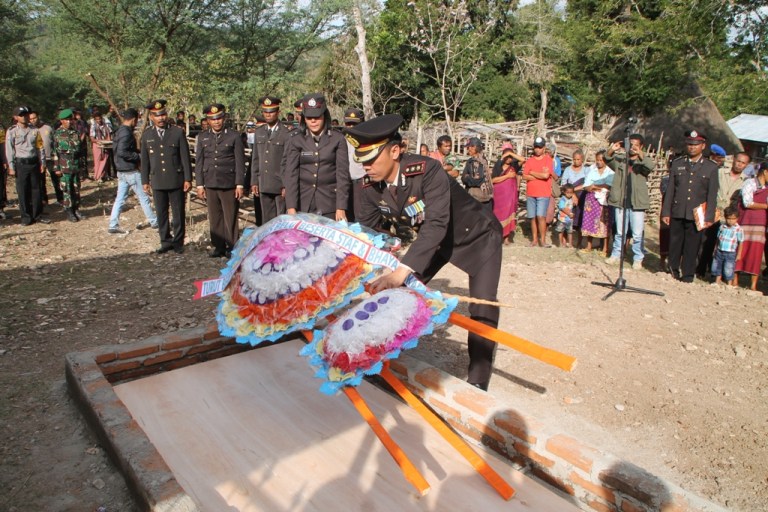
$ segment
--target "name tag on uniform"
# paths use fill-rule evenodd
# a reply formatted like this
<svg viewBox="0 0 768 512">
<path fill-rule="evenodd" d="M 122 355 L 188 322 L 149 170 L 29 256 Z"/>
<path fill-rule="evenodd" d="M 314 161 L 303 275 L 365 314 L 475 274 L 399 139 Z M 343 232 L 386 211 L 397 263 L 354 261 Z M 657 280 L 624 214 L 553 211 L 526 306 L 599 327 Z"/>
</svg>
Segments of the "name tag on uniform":
<svg viewBox="0 0 768 512">
<path fill-rule="evenodd" d="M 378 207 L 381 212 L 385 214 L 391 214 L 391 210 L 388 206 L 384 205 L 379 205 Z"/>
</svg>

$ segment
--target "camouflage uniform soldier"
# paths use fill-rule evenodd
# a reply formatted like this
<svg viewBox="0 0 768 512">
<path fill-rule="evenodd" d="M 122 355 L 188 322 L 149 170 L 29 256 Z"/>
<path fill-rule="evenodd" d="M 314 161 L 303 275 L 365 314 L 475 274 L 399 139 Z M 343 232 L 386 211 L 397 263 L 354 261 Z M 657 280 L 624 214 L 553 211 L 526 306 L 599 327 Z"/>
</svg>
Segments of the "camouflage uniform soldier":
<svg viewBox="0 0 768 512">
<path fill-rule="evenodd" d="M 68 214 L 70 222 L 77 222 L 82 219 L 82 215 L 77 212 L 80 202 L 80 191 L 81 185 L 80 172 L 80 135 L 74 127 L 74 115 L 71 109 L 63 109 L 58 116 L 61 121 L 61 127 L 54 132 L 53 141 L 53 152 L 56 174 L 61 177 L 61 186 L 63 194 L 63 204 Z"/>
</svg>

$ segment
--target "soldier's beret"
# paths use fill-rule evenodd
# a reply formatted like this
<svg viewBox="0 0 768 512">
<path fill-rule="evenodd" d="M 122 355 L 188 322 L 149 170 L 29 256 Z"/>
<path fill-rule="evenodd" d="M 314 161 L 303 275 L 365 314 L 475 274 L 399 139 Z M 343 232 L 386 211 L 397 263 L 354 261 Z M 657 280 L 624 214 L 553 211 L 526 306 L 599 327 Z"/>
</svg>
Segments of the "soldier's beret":
<svg viewBox="0 0 768 512">
<path fill-rule="evenodd" d="M 71 109 L 67 108 L 60 111 L 59 115 L 58 113 L 58 118 L 59 120 L 68 119 L 72 118 L 74 115 L 73 111 Z"/>
<path fill-rule="evenodd" d="M 161 115 L 166 114 L 166 105 L 167 101 L 163 99 L 159 99 L 150 102 L 144 107 L 151 113 L 155 115 Z"/>
<path fill-rule="evenodd" d="M 363 111 L 359 109 L 355 108 L 347 108 L 344 113 L 344 124 L 358 124 L 365 121 Z"/>
<path fill-rule="evenodd" d="M 344 128 L 343 132 L 350 143 L 355 149 L 354 159 L 358 162 L 363 163 L 374 160 L 377 157 L 381 150 L 388 142 L 401 139 L 398 129 L 403 124 L 403 117 L 397 114 L 389 114 L 374 118 L 368 121 L 363 122 L 353 127 Z"/>
<path fill-rule="evenodd" d="M 719 145 L 713 143 L 710 147 L 710 151 L 712 155 L 716 156 L 725 157 L 727 154 L 724 148 Z"/>
<path fill-rule="evenodd" d="M 224 105 L 219 103 L 214 103 L 208 106 L 207 106 L 204 112 L 205 116 L 209 119 L 217 119 L 222 117 L 226 114 L 226 109 Z"/>
<path fill-rule="evenodd" d="M 276 97 L 270 96 L 266 96 L 259 99 L 260 105 L 263 112 L 274 112 L 279 110 L 279 106 L 281 102 L 281 99 Z"/>
<path fill-rule="evenodd" d="M 325 97 L 320 94 L 311 94 L 304 97 L 302 101 L 302 110 L 304 117 L 308 117 L 312 118 L 316 117 L 320 117 L 325 113 L 327 109 Z"/>
<path fill-rule="evenodd" d="M 685 140 L 686 144 L 698 144 L 705 143 L 707 139 L 705 135 L 695 130 L 685 132 Z"/>
</svg>

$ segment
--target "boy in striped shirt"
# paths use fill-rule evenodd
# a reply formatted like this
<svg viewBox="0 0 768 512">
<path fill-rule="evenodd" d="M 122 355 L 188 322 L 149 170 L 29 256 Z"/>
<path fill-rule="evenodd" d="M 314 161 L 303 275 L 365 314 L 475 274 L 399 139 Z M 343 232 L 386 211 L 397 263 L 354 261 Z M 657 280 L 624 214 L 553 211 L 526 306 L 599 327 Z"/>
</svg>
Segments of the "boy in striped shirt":
<svg viewBox="0 0 768 512">
<path fill-rule="evenodd" d="M 743 229 L 738 225 L 738 212 L 736 208 L 730 206 L 724 209 L 725 223 L 720 226 L 717 237 L 717 244 L 711 269 L 712 275 L 716 276 L 715 284 L 721 283 L 723 277 L 726 283 L 736 286 L 737 284 L 734 274 L 735 263 L 741 258 L 742 244 L 744 237 Z"/>
</svg>

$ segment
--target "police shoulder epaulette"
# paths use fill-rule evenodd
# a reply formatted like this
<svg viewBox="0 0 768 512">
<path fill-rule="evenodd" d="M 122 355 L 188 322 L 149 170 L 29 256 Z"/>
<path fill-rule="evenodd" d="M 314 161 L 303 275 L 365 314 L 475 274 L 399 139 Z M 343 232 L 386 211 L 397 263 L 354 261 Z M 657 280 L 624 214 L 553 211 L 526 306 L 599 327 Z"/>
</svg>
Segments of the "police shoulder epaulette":
<svg viewBox="0 0 768 512">
<path fill-rule="evenodd" d="M 362 179 L 362 183 L 361 187 L 364 188 L 372 186 L 374 183 L 368 175 L 365 175 Z"/>
<path fill-rule="evenodd" d="M 402 171 L 402 175 L 408 177 L 419 175 L 424 173 L 426 168 L 426 161 L 416 162 L 417 163 L 410 164 Z"/>
</svg>

